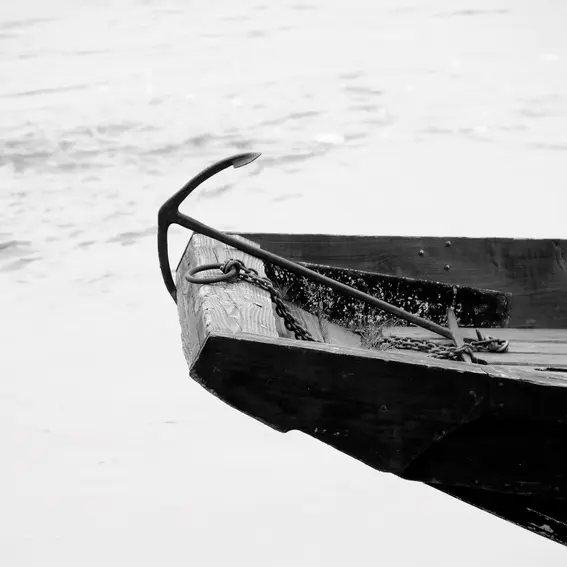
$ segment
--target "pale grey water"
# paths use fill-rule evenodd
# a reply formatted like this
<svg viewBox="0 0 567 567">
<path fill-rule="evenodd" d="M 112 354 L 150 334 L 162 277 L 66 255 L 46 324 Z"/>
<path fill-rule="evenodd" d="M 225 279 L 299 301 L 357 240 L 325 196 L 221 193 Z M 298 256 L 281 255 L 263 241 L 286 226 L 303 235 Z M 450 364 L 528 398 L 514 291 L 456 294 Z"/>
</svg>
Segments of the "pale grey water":
<svg viewBox="0 0 567 567">
<path fill-rule="evenodd" d="M 158 206 L 187 179 L 211 162 L 241 150 L 263 151 L 263 159 L 246 169 L 224 173 L 184 206 L 204 220 L 225 229 L 347 233 L 567 237 L 565 210 L 567 131 L 567 6 L 563 1 L 434 1 L 423 3 L 348 1 L 277 2 L 24 2 L 0 4 L 0 428 L 1 466 L 0 561 L 3 565 L 227 565 L 390 565 L 565 565 L 565 549 L 424 488 L 384 476 L 297 434 L 279 435 L 225 407 L 189 381 L 182 357 L 175 311 L 158 278 L 154 231 Z M 179 230 L 173 234 L 173 250 L 179 254 L 187 236 Z"/>
</svg>

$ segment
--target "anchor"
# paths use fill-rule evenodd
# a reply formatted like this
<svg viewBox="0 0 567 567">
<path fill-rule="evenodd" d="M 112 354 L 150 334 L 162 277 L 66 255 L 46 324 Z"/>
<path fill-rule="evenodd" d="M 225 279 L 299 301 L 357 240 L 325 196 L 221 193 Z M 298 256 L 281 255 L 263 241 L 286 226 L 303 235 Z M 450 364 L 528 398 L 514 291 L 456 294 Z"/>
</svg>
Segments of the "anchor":
<svg viewBox="0 0 567 567">
<path fill-rule="evenodd" d="M 173 300 L 177 302 L 177 290 L 172 276 L 168 251 L 168 229 L 173 223 L 233 247 L 261 260 L 276 265 L 300 276 L 308 278 L 353 298 L 363 301 L 399 318 L 456 342 L 454 334 L 452 330 L 435 323 L 326 276 L 290 260 L 262 249 L 250 245 L 200 222 L 180 212 L 178 207 L 197 187 L 214 175 L 232 166 L 238 168 L 250 164 L 259 157 L 261 153 L 242 153 L 222 160 L 206 168 L 188 182 L 176 193 L 163 204 L 158 213 L 158 251 L 161 273 L 166 287 Z"/>
</svg>

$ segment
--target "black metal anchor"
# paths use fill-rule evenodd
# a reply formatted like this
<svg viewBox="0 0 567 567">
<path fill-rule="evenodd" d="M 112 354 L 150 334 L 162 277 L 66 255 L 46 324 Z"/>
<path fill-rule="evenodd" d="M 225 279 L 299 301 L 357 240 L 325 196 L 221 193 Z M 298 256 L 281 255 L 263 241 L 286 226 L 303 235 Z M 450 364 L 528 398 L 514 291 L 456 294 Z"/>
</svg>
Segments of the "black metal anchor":
<svg viewBox="0 0 567 567">
<path fill-rule="evenodd" d="M 158 251 L 160 267 L 163 279 L 167 289 L 175 302 L 177 298 L 176 287 L 171 274 L 168 251 L 168 244 L 167 233 L 170 225 L 176 224 L 197 232 L 208 235 L 202 229 L 212 231 L 216 234 L 214 230 L 179 212 L 179 206 L 196 188 L 208 179 L 223 170 L 231 166 L 237 168 L 242 167 L 252 162 L 259 157 L 261 153 L 243 153 L 222 160 L 205 169 L 187 183 L 161 206 L 158 213 Z"/>
<path fill-rule="evenodd" d="M 167 289 L 175 302 L 177 298 L 177 290 L 172 277 L 168 254 L 167 232 L 170 225 L 175 224 L 206 236 L 233 247 L 261 260 L 281 267 L 300 276 L 306 277 L 356 299 L 364 301 L 384 311 L 449 339 L 455 340 L 451 330 L 342 283 L 314 271 L 302 265 L 257 247 L 252 246 L 218 230 L 212 228 L 190 217 L 179 212 L 179 206 L 189 194 L 205 181 L 217 173 L 231 166 L 237 168 L 251 163 L 262 154 L 256 153 L 243 153 L 222 160 L 205 169 L 191 180 L 181 189 L 163 204 L 158 213 L 158 251 L 160 267 L 163 279 Z"/>
</svg>

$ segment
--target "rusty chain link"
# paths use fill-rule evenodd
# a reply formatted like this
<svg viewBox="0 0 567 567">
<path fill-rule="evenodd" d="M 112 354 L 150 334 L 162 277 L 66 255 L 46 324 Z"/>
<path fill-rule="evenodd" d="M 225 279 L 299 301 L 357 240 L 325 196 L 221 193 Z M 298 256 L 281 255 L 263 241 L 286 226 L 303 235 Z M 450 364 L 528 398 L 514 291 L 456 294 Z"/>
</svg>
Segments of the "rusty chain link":
<svg viewBox="0 0 567 567">
<path fill-rule="evenodd" d="M 309 331 L 303 328 L 300 323 L 294 316 L 284 302 L 281 293 L 277 290 L 272 282 L 267 278 L 260 277 L 255 269 L 246 267 L 242 261 L 237 259 L 231 259 L 222 264 L 209 265 L 194 269 L 185 278 L 192 283 L 213 283 L 227 280 L 227 275 L 232 274 L 233 281 L 236 279 L 250 283 L 268 292 L 272 301 L 275 306 L 276 313 L 283 319 L 285 327 L 290 331 L 294 333 L 295 338 L 299 340 L 312 341 L 316 342 L 316 340 Z M 214 278 L 199 279 L 192 276 L 205 268 L 209 269 L 218 268 L 225 275 Z"/>
<path fill-rule="evenodd" d="M 401 337 L 389 336 L 379 340 L 378 348 L 383 349 L 392 348 L 404 350 L 411 350 L 423 352 L 434 358 L 450 360 L 462 360 L 461 355 L 464 353 L 469 354 L 474 362 L 478 362 L 474 353 L 483 352 L 506 352 L 510 341 L 489 337 L 478 340 L 473 340 L 465 339 L 467 342 L 460 347 L 440 344 L 434 341 L 419 339 L 408 337 Z"/>
<path fill-rule="evenodd" d="M 277 314 L 283 319 L 285 327 L 295 335 L 296 339 L 317 342 L 308 330 L 303 328 L 301 324 L 294 316 L 284 302 L 282 295 L 268 278 L 260 277 L 255 269 L 246 267 L 242 261 L 237 259 L 229 259 L 223 264 L 211 264 L 192 269 L 185 277 L 190 283 L 214 283 L 223 281 L 240 280 L 256 286 L 268 292 L 273 303 Z M 434 358 L 450 360 L 462 360 L 462 353 L 468 353 L 474 362 L 478 362 L 474 355 L 475 352 L 507 352 L 509 344 L 508 340 L 491 337 L 482 337 L 478 331 L 479 340 L 465 339 L 465 344 L 460 347 L 440 344 L 434 341 L 407 337 L 380 337 L 374 348 L 382 350 L 390 348 L 405 350 L 421 351 Z M 220 276 L 199 279 L 193 276 L 198 272 L 216 268 L 224 274 Z"/>
</svg>

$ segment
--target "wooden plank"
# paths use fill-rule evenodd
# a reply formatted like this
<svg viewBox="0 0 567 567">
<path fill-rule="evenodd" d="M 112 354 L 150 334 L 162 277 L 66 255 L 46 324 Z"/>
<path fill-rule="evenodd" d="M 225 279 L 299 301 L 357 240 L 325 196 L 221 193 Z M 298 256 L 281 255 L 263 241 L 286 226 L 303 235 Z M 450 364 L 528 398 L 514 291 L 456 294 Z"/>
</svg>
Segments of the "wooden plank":
<svg viewBox="0 0 567 567">
<path fill-rule="evenodd" d="M 325 318 L 311 313 L 290 302 L 284 301 L 285 304 L 299 322 L 309 331 L 316 341 L 354 348 L 361 348 L 361 337 L 357 334 L 329 321 Z M 295 337 L 294 333 L 286 328 L 282 319 L 275 315 L 276 319 L 276 325 L 279 336 L 283 338 L 294 339 Z"/>
<path fill-rule="evenodd" d="M 504 408 L 515 407 L 530 403 L 529 397 L 531 390 L 535 391 L 541 386 L 551 386 L 557 388 L 567 388 L 567 375 L 563 372 L 548 372 L 538 371 L 531 367 L 487 365 L 489 366 L 480 366 L 493 380 L 492 384 L 496 384 L 497 388 L 493 393 L 493 401 L 500 409 Z M 514 396 L 510 395 L 508 388 L 509 384 L 513 384 L 518 381 L 524 386 L 514 391 Z M 565 406 L 558 405 L 556 409 L 555 415 L 565 414 Z M 538 409 L 533 407 L 533 413 Z M 545 414 L 541 416 L 545 419 Z"/>
<path fill-rule="evenodd" d="M 481 333 L 485 336 L 510 340 L 510 348 L 518 352 L 546 352 L 539 350 L 549 347 L 551 352 L 562 353 L 567 345 L 567 329 L 508 329 L 480 328 Z M 421 339 L 446 344 L 450 344 L 449 340 L 429 331 L 416 327 L 384 326 L 383 330 L 384 336 L 394 336 Z M 477 336 L 474 330 L 460 328 L 465 339 L 477 340 Z"/>
<path fill-rule="evenodd" d="M 522 341 L 511 340 L 508 352 L 504 353 L 494 353 L 480 352 L 475 354 L 477 359 L 492 365 L 499 365 L 562 369 L 567 368 L 567 329 L 563 332 L 555 330 L 527 330 L 499 329 L 497 334 L 504 337 L 508 334 L 520 336 Z M 290 303 L 286 302 L 297 318 L 322 342 L 355 348 L 372 348 L 364 345 L 360 335 L 326 320 L 321 320 L 317 317 Z M 418 328 L 406 327 L 383 327 L 384 336 L 397 336 L 419 338 L 449 346 L 454 346 L 452 342 L 429 331 Z M 403 353 L 409 356 L 421 358 L 425 355 L 421 352 L 389 348 L 387 352 Z M 538 333 L 545 337 L 555 337 L 557 341 L 564 337 L 566 342 L 540 342 L 536 341 Z M 472 331 L 459 328 L 460 338 L 467 335 L 476 340 L 476 334 Z M 294 338 L 294 334 L 284 329 L 280 331 L 280 336 Z M 528 335 L 535 337 L 533 342 L 527 342 Z M 493 329 L 484 330 L 491 333 Z M 473 362 L 470 358 L 466 362 Z"/>
<path fill-rule="evenodd" d="M 368 430 L 373 436 L 372 446 L 379 439 L 390 448 L 375 456 L 373 447 L 359 449 L 371 452 L 389 472 L 402 472 L 410 461 L 435 439 L 446 427 L 474 417 L 479 411 L 478 399 L 485 399 L 487 374 L 476 365 L 445 362 L 441 367 L 437 384 L 424 378 L 430 372 L 439 371 L 439 361 L 423 358 L 408 362 L 408 357 L 377 351 L 347 348 L 333 345 L 244 335 L 230 335 L 213 333 L 207 340 L 191 370 L 192 376 L 232 406 L 280 430 L 297 429 L 313 433 L 326 441 L 341 441 L 343 433 L 335 434 L 334 427 Z M 478 392 L 477 396 L 462 396 L 462 388 Z"/>
<path fill-rule="evenodd" d="M 488 335 L 498 338 L 509 339 L 513 344 L 524 343 L 548 343 L 567 344 L 567 329 L 529 329 L 503 328 L 478 328 L 484 335 Z M 386 326 L 382 329 L 387 336 L 392 335 L 417 338 L 423 338 L 429 340 L 447 341 L 448 340 L 427 330 L 417 327 Z M 463 329 L 465 337 L 477 339 L 474 329 Z"/>
<path fill-rule="evenodd" d="M 567 368 L 567 330 L 553 330 L 543 329 L 539 330 L 515 329 L 482 329 L 483 334 L 493 336 L 497 338 L 505 338 L 509 340 L 508 353 L 476 353 L 477 358 L 490 364 L 519 365 L 519 366 Z M 396 336 L 427 340 L 439 344 L 450 345 L 451 341 L 425 330 L 413 327 L 385 327 L 383 331 L 386 337 Z M 476 334 L 471 330 L 464 330 L 463 336 L 476 340 Z"/>
<path fill-rule="evenodd" d="M 486 334 L 498 335 L 503 338 L 507 336 L 520 337 L 521 340 L 511 339 L 507 353 L 488 353 L 480 352 L 475 355 L 477 359 L 492 365 L 523 366 L 533 368 L 551 368 L 560 369 L 567 368 L 567 330 L 483 329 Z M 294 304 L 285 302 L 294 314 L 312 333 L 318 340 L 326 343 L 355 348 L 372 348 L 361 341 L 361 335 L 309 313 Z M 384 327 L 382 331 L 385 336 L 397 336 L 419 338 L 449 346 L 453 346 L 452 342 L 429 331 L 420 328 L 410 327 Z M 422 352 L 389 348 L 387 352 L 403 353 L 409 356 L 420 358 L 424 356 Z M 458 328 L 461 341 L 465 335 L 476 340 L 476 333 L 469 329 Z M 281 337 L 294 338 L 293 333 L 284 329 L 282 323 L 279 332 Z M 543 339 L 553 338 L 556 342 L 548 342 Z M 533 342 L 528 342 L 528 337 L 532 337 Z M 472 362 L 469 356 L 468 362 Z"/>
<path fill-rule="evenodd" d="M 177 272 L 176 283 L 178 290 L 178 310 L 182 331 L 182 345 L 187 360 L 190 364 L 209 334 L 213 332 L 249 333 L 272 337 L 278 337 L 270 297 L 267 292 L 251 284 L 243 282 L 204 284 L 192 284 L 186 281 L 184 275 L 193 267 L 214 263 L 222 263 L 231 258 L 242 260 L 246 266 L 255 269 L 261 277 L 266 277 L 262 262 L 237 250 L 199 234 L 193 234 Z M 197 274 L 197 277 L 208 277 L 221 274 L 219 270 L 210 270 Z"/>
<path fill-rule="evenodd" d="M 294 260 L 377 272 L 381 273 L 502 291 L 513 294 L 513 307 L 509 325 L 513 327 L 546 328 L 567 328 L 567 241 L 554 239 L 473 238 L 307 235 L 248 233 L 246 237 L 258 243 L 265 249 Z"/>
<path fill-rule="evenodd" d="M 536 419 L 535 430 L 544 422 L 564 421 L 567 401 L 567 381 L 535 373 L 522 372 L 514 373 L 507 368 L 497 372 L 494 368 L 426 358 L 411 358 L 386 352 L 344 348 L 331 345 L 240 335 L 215 335 L 211 335 L 192 370 L 193 374 L 226 401 L 240 410 L 280 430 L 299 429 L 338 448 L 345 447 L 356 452 L 354 456 L 385 471 L 402 475 L 412 461 L 450 432 L 487 414 L 499 418 Z M 359 433 L 368 440 L 368 446 L 358 445 L 353 449 L 350 444 Z M 482 473 L 494 477 L 495 472 L 489 470 Z M 567 497 L 567 470 L 565 478 L 565 493 Z"/>
<path fill-rule="evenodd" d="M 361 341 L 361 336 L 327 320 L 323 319 L 321 322 L 321 326 L 326 343 L 331 344 L 339 345 L 351 348 L 362 348 Z"/>
<path fill-rule="evenodd" d="M 478 359 L 492 365 L 523 366 L 546 368 L 563 368 L 567 369 L 567 354 L 515 353 L 516 352 L 501 353 L 481 352 L 476 355 Z"/>
<path fill-rule="evenodd" d="M 512 368 L 512 371 L 517 371 L 518 369 L 533 372 L 535 368 L 535 370 L 540 371 L 547 376 L 553 376 L 556 381 L 562 380 L 567 382 L 567 374 L 564 368 L 557 368 L 549 367 L 543 368 L 528 366 L 517 365 Z"/>
<path fill-rule="evenodd" d="M 506 326 L 510 315 L 511 297 L 507 294 L 490 290 L 477 289 L 466 286 L 451 285 L 341 268 L 310 264 L 303 264 L 311 269 L 350 286 L 439 324 L 445 325 L 447 308 L 454 307 L 460 326 Z M 390 315 L 367 303 L 350 297 L 304 277 L 300 277 L 275 265 L 267 264 L 265 267 L 268 278 L 279 288 L 285 290 L 286 298 L 303 306 L 306 310 L 322 312 L 331 321 L 347 328 L 354 329 L 366 326 L 369 322 L 378 323 L 392 320 Z M 399 325 L 405 321 L 395 319 Z"/>
<path fill-rule="evenodd" d="M 516 342 L 512 340 L 509 344 L 508 352 L 504 353 L 494 353 L 506 356 L 518 354 L 533 355 L 543 354 L 550 355 L 560 355 L 567 359 L 567 344 L 563 343 L 545 342 L 536 342 L 532 343 L 526 342 Z M 440 344 L 450 344 L 448 340 L 442 341 L 433 340 L 433 342 Z"/>
<path fill-rule="evenodd" d="M 285 304 L 302 327 L 310 332 L 314 339 L 319 342 L 325 342 L 325 338 L 324 338 L 318 317 L 289 302 L 284 302 Z M 276 313 L 274 305 L 274 314 L 278 335 L 283 338 L 295 339 L 295 335 L 294 332 L 287 329 L 282 318 Z"/>
</svg>

